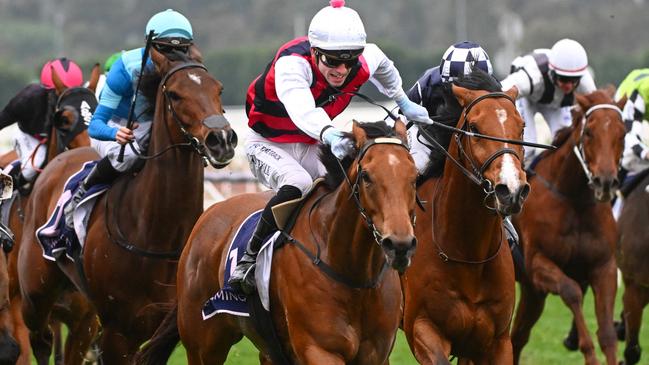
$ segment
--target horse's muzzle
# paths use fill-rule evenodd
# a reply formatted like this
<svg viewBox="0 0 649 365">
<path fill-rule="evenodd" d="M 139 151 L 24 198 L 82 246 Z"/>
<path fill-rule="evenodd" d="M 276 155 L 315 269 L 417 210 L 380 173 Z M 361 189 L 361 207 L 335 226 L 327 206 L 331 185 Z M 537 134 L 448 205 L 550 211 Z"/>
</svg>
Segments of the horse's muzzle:
<svg viewBox="0 0 649 365">
<path fill-rule="evenodd" d="M 381 241 L 381 245 L 384 251 L 389 264 L 393 269 L 397 270 L 400 274 L 404 273 L 411 262 L 411 258 L 415 251 L 417 244 L 417 238 L 411 235 L 400 238 L 392 236 L 384 237 Z"/>
<path fill-rule="evenodd" d="M 236 147 L 238 142 L 238 138 L 236 132 L 229 127 L 217 130 L 210 130 L 205 139 L 205 145 L 207 149 L 207 156 L 211 165 L 216 168 L 222 168 L 228 165 L 234 157 Z"/>
<path fill-rule="evenodd" d="M 20 354 L 20 348 L 14 338 L 5 331 L 0 335 L 0 365 L 12 365 L 16 363 Z"/>
<path fill-rule="evenodd" d="M 501 215 L 506 216 L 519 213 L 521 210 L 524 202 L 530 191 L 530 187 L 528 183 L 521 186 L 515 191 L 511 192 L 506 184 L 499 184 L 494 188 L 496 199 L 496 208 Z"/>
<path fill-rule="evenodd" d="M 619 187 L 619 181 L 616 175 L 610 175 L 602 176 L 598 175 L 593 177 L 591 186 L 593 190 L 596 200 L 600 202 L 608 202 L 612 200 L 616 193 Z"/>
</svg>

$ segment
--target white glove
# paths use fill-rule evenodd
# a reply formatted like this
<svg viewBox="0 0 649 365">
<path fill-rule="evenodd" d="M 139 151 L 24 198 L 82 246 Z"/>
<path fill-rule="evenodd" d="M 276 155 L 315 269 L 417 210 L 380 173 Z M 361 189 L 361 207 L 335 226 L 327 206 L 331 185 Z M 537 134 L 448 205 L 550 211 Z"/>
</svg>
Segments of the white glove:
<svg viewBox="0 0 649 365">
<path fill-rule="evenodd" d="M 429 115 L 427 109 L 420 105 L 409 100 L 405 95 L 395 100 L 400 109 L 402 114 L 409 120 L 417 121 L 422 123 L 431 124 L 433 120 L 430 120 Z"/>
<path fill-rule="evenodd" d="M 342 131 L 334 127 L 328 127 L 324 132 L 322 136 L 322 141 L 330 147 L 331 151 L 337 158 L 341 160 L 345 157 L 351 154 L 354 150 L 354 142 L 350 138 L 346 137 Z"/>
</svg>

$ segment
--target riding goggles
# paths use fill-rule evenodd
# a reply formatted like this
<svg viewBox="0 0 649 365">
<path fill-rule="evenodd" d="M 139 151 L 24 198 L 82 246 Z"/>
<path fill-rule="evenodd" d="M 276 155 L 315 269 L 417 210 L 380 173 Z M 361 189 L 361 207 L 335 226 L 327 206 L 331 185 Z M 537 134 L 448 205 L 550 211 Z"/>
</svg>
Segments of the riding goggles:
<svg viewBox="0 0 649 365">
<path fill-rule="evenodd" d="M 328 51 L 324 51 L 320 49 L 315 49 L 316 58 L 326 66 L 330 68 L 335 68 L 343 64 L 344 64 L 346 68 L 351 68 L 358 63 L 358 59 L 362 53 L 364 49 L 352 50 Z"/>
<path fill-rule="evenodd" d="M 179 51 L 183 53 L 188 53 L 189 48 L 192 44 L 192 41 L 181 37 L 166 37 L 164 38 L 157 38 L 152 41 L 152 46 L 158 51 L 162 53 L 169 53 L 175 51 Z"/>
<path fill-rule="evenodd" d="M 556 79 L 558 82 L 565 83 L 569 83 L 576 84 L 580 82 L 581 76 L 570 76 L 556 75 Z"/>
</svg>

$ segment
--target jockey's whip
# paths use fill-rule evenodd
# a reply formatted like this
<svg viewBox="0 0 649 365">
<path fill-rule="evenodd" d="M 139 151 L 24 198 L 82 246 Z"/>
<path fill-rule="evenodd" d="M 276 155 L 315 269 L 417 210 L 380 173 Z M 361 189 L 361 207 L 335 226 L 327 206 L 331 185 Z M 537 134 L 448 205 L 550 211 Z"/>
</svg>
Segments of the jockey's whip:
<svg viewBox="0 0 649 365">
<path fill-rule="evenodd" d="M 133 94 L 131 103 L 127 119 L 127 123 L 126 127 L 131 130 L 134 123 L 133 115 L 142 76 L 147 61 L 155 30 L 152 29 L 147 36 L 147 39 L 142 60 L 140 71 L 136 85 L 136 88 Z M 117 159 L 118 162 L 123 162 L 126 145 L 125 144 L 120 147 L 120 152 Z"/>
</svg>

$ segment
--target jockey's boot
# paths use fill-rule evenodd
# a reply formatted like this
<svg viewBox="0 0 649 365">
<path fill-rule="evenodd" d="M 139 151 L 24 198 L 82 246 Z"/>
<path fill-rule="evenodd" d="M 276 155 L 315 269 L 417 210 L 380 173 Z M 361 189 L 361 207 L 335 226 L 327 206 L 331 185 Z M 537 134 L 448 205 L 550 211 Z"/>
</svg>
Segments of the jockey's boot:
<svg viewBox="0 0 649 365">
<path fill-rule="evenodd" d="M 229 278 L 228 283 L 233 290 L 246 294 L 250 294 L 254 292 L 256 287 L 254 274 L 256 263 L 256 259 L 260 249 L 265 240 L 278 229 L 272 211 L 272 207 L 287 201 L 296 199 L 301 197 L 301 192 L 297 187 L 286 185 L 280 188 L 278 192 L 267 204 L 263 211 L 259 221 L 251 238 L 248 243 L 244 254 Z"/>
<path fill-rule="evenodd" d="M 33 182 L 29 180 L 21 173 L 19 173 L 16 177 L 15 183 L 15 187 L 22 196 L 26 196 L 30 194 L 31 191 L 33 186 Z"/>
<path fill-rule="evenodd" d="M 74 230 L 73 214 L 76 208 L 85 195 L 87 191 L 91 186 L 99 184 L 109 184 L 120 175 L 120 172 L 115 169 L 108 158 L 104 157 L 94 166 L 88 175 L 79 185 L 73 196 L 71 198 L 69 203 L 65 206 L 64 211 L 65 222 L 66 226 L 72 230 Z"/>
<path fill-rule="evenodd" d="M 8 227 L 1 223 L 0 224 L 0 245 L 5 253 L 9 253 L 12 249 L 14 245 L 14 240 L 15 238 L 13 233 Z"/>
<path fill-rule="evenodd" d="M 503 225 L 511 252 L 514 264 L 516 280 L 520 280 L 525 273 L 524 262 L 524 257 L 519 245 L 519 237 L 509 217 L 505 217 L 503 220 Z"/>
</svg>

